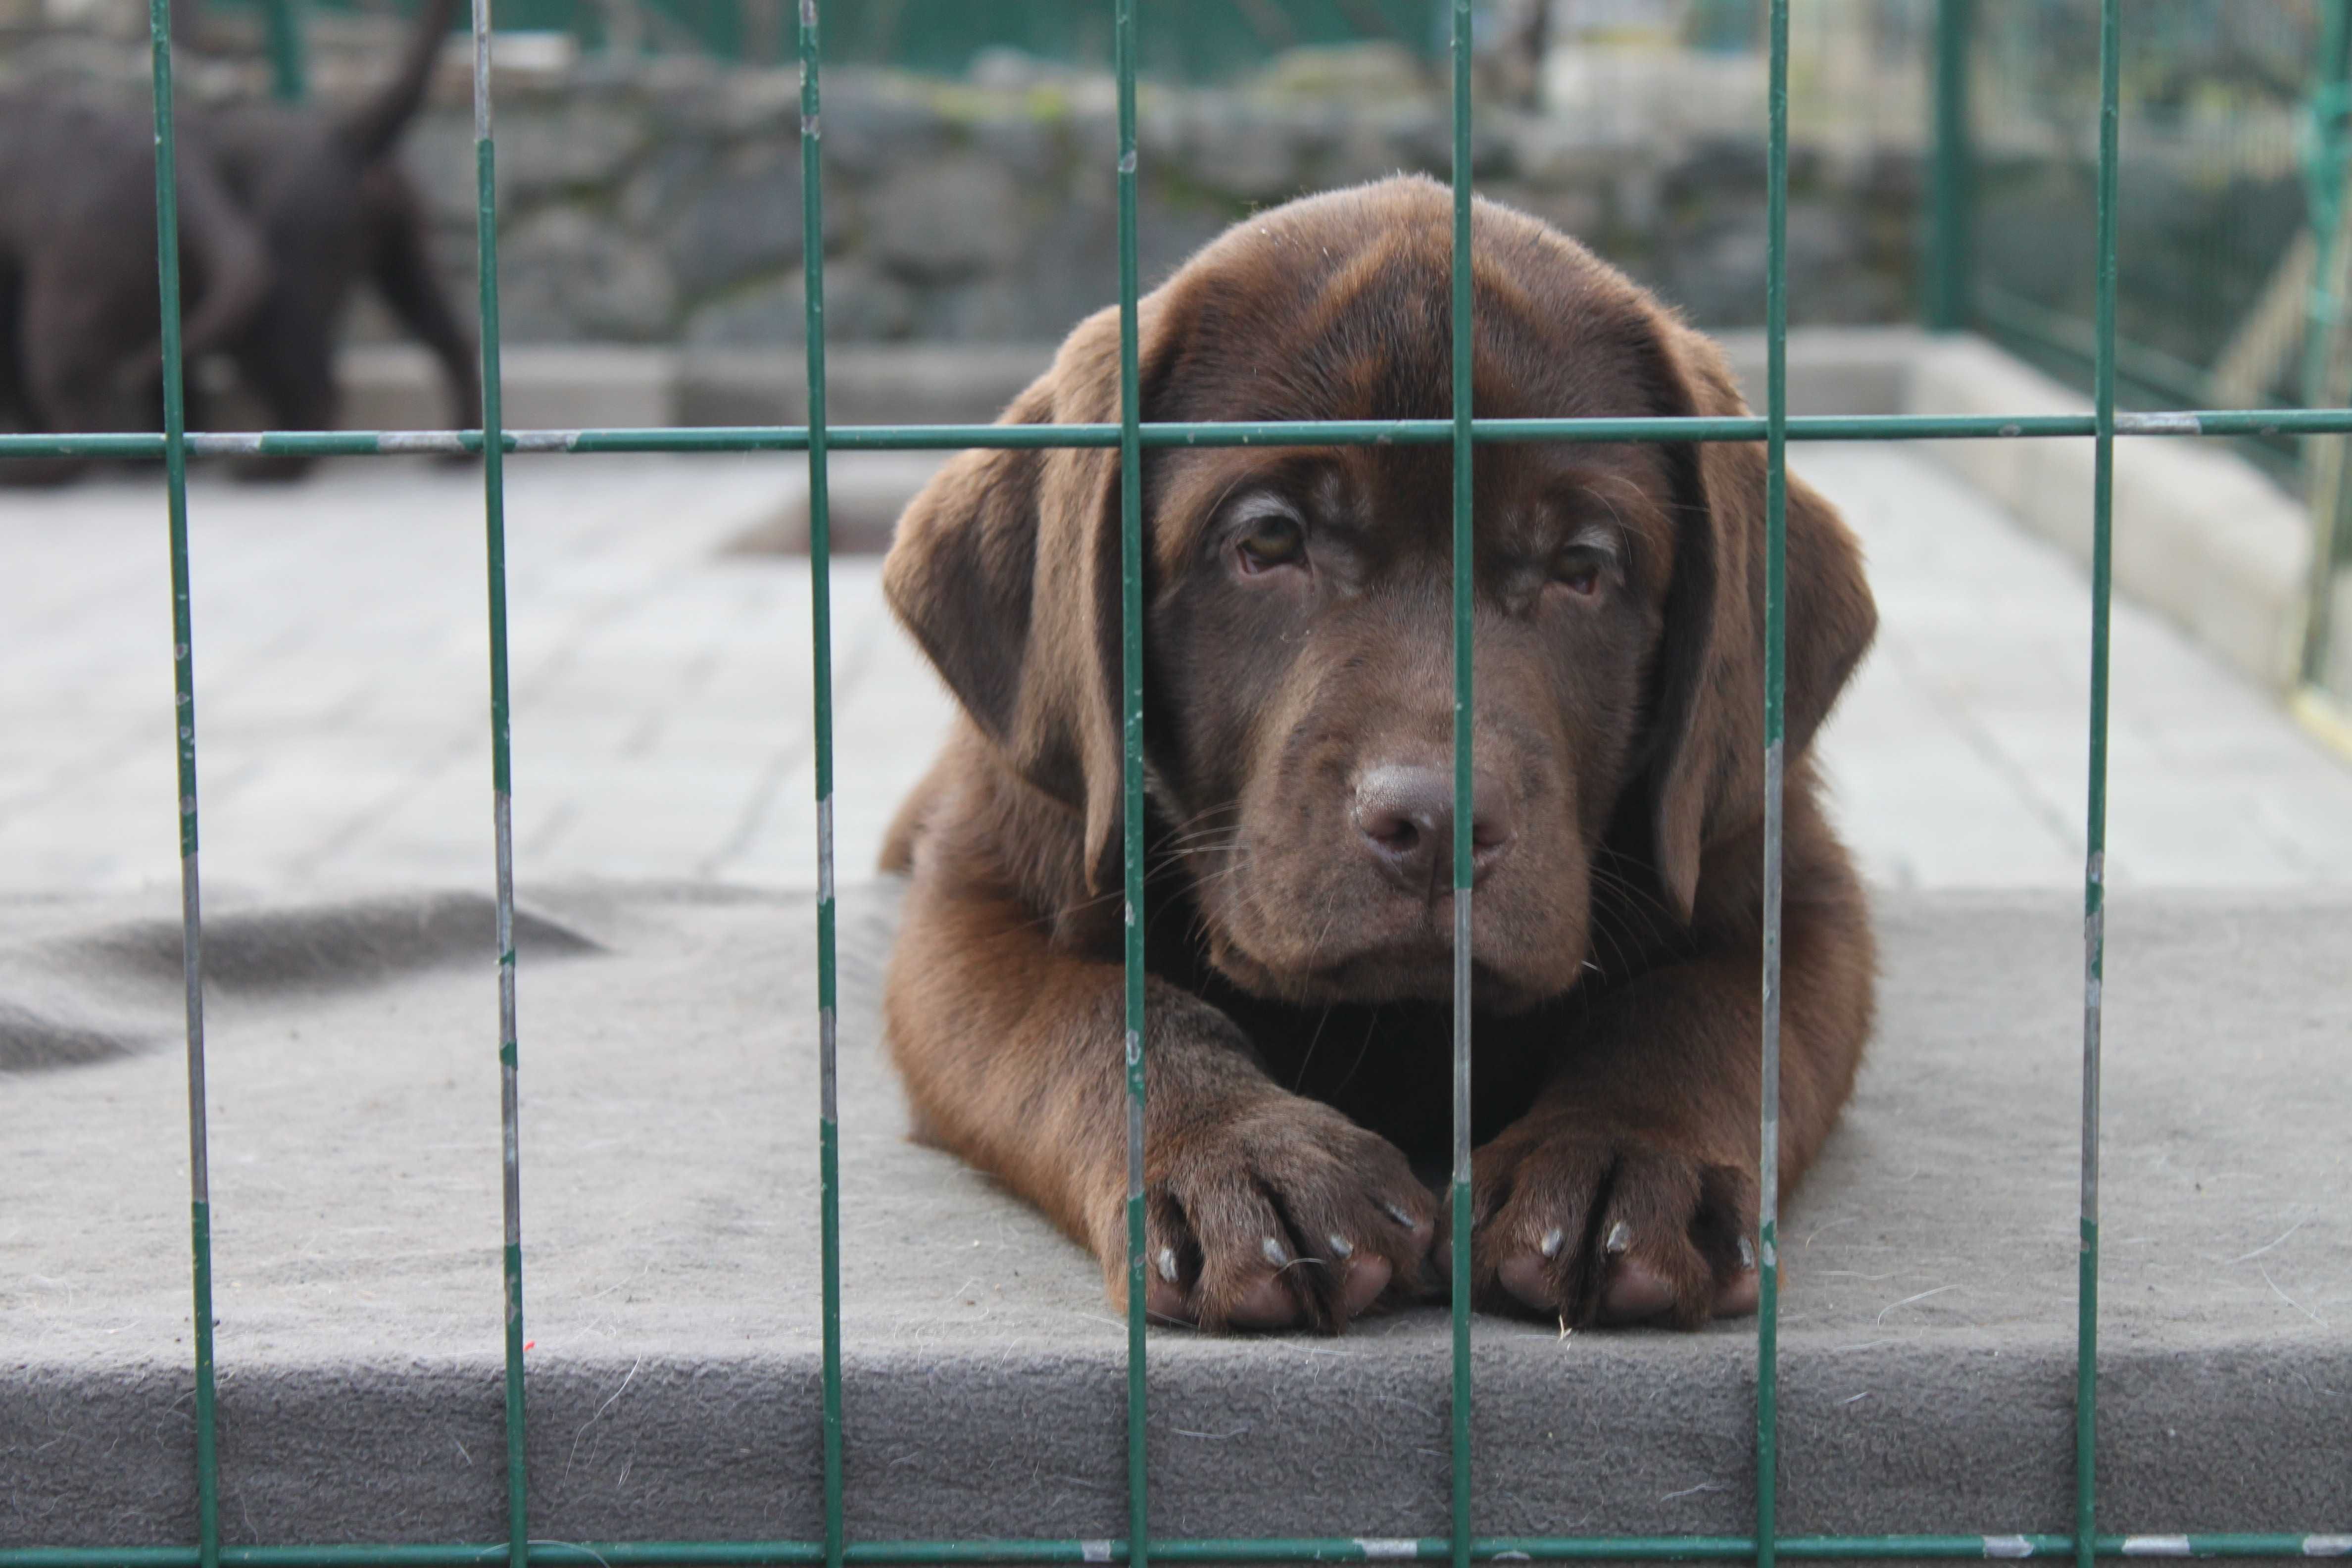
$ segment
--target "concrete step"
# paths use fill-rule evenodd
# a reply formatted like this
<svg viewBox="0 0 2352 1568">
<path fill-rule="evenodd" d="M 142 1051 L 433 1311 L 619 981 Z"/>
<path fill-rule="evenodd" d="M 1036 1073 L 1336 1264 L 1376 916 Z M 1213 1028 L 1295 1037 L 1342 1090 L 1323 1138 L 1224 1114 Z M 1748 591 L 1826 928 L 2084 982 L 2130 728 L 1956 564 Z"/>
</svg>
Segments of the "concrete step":
<svg viewBox="0 0 2352 1568">
<path fill-rule="evenodd" d="M 822 1532 L 814 1003 L 808 898 L 696 886 L 525 885 L 520 1055 L 531 1535 L 553 1541 L 815 1538 Z M 224 899 L 210 926 L 210 1110 L 225 1539 L 233 1543 L 503 1540 L 497 1005 L 484 899 L 396 892 L 325 906 Z M 2081 963 L 2079 904 L 2053 895 L 1879 896 L 1884 987 L 1874 1054 L 1848 1116 L 1782 1221 L 1780 1521 L 1787 1531 L 2040 1532 L 2071 1523 Z M 2345 1530 L 2346 1390 L 2352 1387 L 2352 1180 L 2337 1089 L 2352 973 L 2339 961 L 2352 900 L 2142 893 L 2116 900 L 2108 923 L 2099 1521 L 2106 1531 Z M 162 1544 L 193 1540 L 185 1150 L 174 901 L 0 901 L 0 1190 L 1 1544 Z M 843 899 L 841 1147 L 848 1529 L 851 1540 L 1123 1535 L 1124 1331 L 1090 1259 L 984 1179 L 907 1139 L 905 1110 L 878 1051 L 876 994 L 896 892 L 869 885 Z M 1172 1535 L 1438 1535 L 1447 1528 L 1447 1319 L 1423 1308 L 1327 1340 L 1152 1334 L 1150 1433 L 1153 1530 Z M 1753 1327 L 1580 1332 L 1482 1316 L 1474 1328 L 1476 1531 L 1741 1534 L 1752 1521 Z"/>
</svg>

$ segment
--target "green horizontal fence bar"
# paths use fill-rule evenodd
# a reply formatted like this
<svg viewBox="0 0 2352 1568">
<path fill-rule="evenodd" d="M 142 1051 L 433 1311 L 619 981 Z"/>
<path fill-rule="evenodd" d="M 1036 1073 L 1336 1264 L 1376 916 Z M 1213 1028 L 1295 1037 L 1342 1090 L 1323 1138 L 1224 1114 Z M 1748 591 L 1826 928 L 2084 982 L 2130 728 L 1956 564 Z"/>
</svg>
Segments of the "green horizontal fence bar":
<svg viewBox="0 0 2352 1568">
<path fill-rule="evenodd" d="M 527 1562 L 541 1568 L 800 1568 L 826 1561 L 822 1541 L 728 1542 L 530 1542 Z M 1313 1538 L 1150 1539 L 1149 1556 L 1168 1563 L 1449 1561 L 1454 1545 L 1450 1537 L 1382 1539 Z M 2074 1556 L 2072 1534 L 1784 1535 L 1774 1545 L 1780 1558 L 1811 1561 L 1907 1558 L 2004 1560 Z M 945 1568 L 963 1564 L 1128 1563 L 1125 1540 L 1041 1539 L 951 1542 L 867 1542 L 848 1544 L 843 1561 L 856 1568 Z M 1473 1537 L 1472 1561 L 1719 1561 L 1753 1559 L 1758 1542 L 1749 1536 Z M 508 1555 L 504 1542 L 447 1545 L 224 1546 L 219 1556 L 224 1568 L 475 1568 Z M 2352 1556 L 2352 1534 L 2241 1533 L 2096 1536 L 2094 1554 L 2104 1559 L 2239 1557 L 2325 1559 Z M 196 1548 L 178 1547 L 0 1549 L 0 1568 L 198 1568 Z"/>
<path fill-rule="evenodd" d="M 1145 423 L 1138 434 L 1144 448 L 1446 444 L 1454 437 L 1452 420 Z M 2099 434 L 2096 416 L 1790 416 L 1785 438 L 1798 442 L 2090 438 Z M 500 445 L 509 454 L 806 450 L 810 436 L 805 426 L 512 430 L 501 431 Z M 1117 447 L 1122 434 L 1117 424 L 1028 425 L 830 426 L 824 439 L 832 450 L 939 450 Z M 1768 420 L 1751 417 L 1488 418 L 1473 421 L 1472 438 L 1479 442 L 1756 442 L 1767 439 Z M 480 452 L 481 432 L 471 431 L 191 433 L 184 437 L 190 456 L 255 455 L 361 457 Z M 2113 434 L 2125 437 L 2215 437 L 2352 434 L 2352 408 L 2116 412 Z M 58 457 L 150 460 L 164 457 L 165 437 L 152 432 L 69 435 L 0 434 L 0 460 Z"/>
</svg>

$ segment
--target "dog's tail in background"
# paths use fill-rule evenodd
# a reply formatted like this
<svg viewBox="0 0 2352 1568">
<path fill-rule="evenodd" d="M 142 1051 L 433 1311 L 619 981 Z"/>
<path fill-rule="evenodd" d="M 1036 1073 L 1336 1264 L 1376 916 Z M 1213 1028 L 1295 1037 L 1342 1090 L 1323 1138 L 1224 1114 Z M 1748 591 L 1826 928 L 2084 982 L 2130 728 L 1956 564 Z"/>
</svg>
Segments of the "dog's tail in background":
<svg viewBox="0 0 2352 1568">
<path fill-rule="evenodd" d="M 363 161 L 373 161 L 390 152 L 420 108 L 445 37 L 456 15 L 458 0 L 424 0 L 397 76 L 341 121 L 340 132 Z"/>
</svg>

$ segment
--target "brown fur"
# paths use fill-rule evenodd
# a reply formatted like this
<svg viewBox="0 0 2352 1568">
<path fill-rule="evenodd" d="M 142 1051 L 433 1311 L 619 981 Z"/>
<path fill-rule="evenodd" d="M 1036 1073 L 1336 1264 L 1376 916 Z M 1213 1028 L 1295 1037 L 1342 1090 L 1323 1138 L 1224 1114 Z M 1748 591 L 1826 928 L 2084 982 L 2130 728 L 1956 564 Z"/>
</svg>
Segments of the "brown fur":
<svg viewBox="0 0 2352 1568">
<path fill-rule="evenodd" d="M 1448 447 L 1156 449 L 1145 458 L 1149 990 L 1147 1154 L 1151 1310 L 1207 1327 L 1339 1327 L 1426 1288 L 1441 1215 L 1406 1154 L 1441 1161 L 1449 1140 L 1450 805 L 1452 666 Z M 1480 1305 L 1583 1321 L 1698 1322 L 1753 1309 L 1760 919 L 1762 452 L 1746 445 L 1485 444 L 1476 453 L 1475 1287 Z M 913 879 L 886 992 L 886 1028 L 923 1135 L 996 1175 L 1095 1251 L 1118 1300 L 1125 1256 L 1117 451 L 968 452 L 909 506 L 885 571 L 888 598 L 963 705 L 955 734 L 892 828 L 884 863 Z M 1442 186 L 1403 178 L 1288 205 L 1236 226 L 1140 303 L 1142 416 L 1149 420 L 1433 417 L 1449 412 L 1449 201 Z M 1872 1018 L 1873 952 L 1860 886 L 1821 811 L 1806 747 L 1875 628 L 1856 544 L 1825 501 L 1790 480 L 1781 1170 L 1792 1184 L 1811 1161 L 1847 1096 Z M 1479 416 L 1731 415 L 1745 411 L 1716 348 L 1591 254 L 1531 218 L 1481 202 L 1473 221 Z M 1101 422 L 1118 418 L 1117 315 L 1082 323 L 1007 422 Z"/>
</svg>

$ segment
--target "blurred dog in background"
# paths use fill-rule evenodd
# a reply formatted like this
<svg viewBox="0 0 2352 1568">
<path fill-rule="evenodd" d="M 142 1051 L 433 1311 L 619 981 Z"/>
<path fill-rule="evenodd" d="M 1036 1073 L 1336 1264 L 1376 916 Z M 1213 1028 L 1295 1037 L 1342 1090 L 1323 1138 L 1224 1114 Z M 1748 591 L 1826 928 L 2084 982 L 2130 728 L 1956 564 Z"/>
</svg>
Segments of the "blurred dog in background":
<svg viewBox="0 0 2352 1568">
<path fill-rule="evenodd" d="M 346 111 L 270 104 L 183 113 L 178 119 L 177 166 L 186 360 L 225 353 L 274 429 L 334 429 L 341 407 L 332 365 L 339 328 L 356 282 L 369 279 L 396 317 L 438 360 L 456 426 L 476 425 L 480 396 L 472 341 L 430 268 L 424 203 L 394 155 L 422 101 L 457 0 L 425 0 L 394 79 Z M 0 98 L 0 416 L 32 433 L 157 428 L 161 380 L 152 132 L 145 118 L 45 94 Z M 80 472 L 84 459 L 49 458 L 0 464 L 0 481 L 58 482 Z M 258 477 L 293 477 L 308 466 L 305 458 L 259 458 L 242 470 Z M 205 424 L 203 407 L 191 403 L 190 426 Z"/>
</svg>

